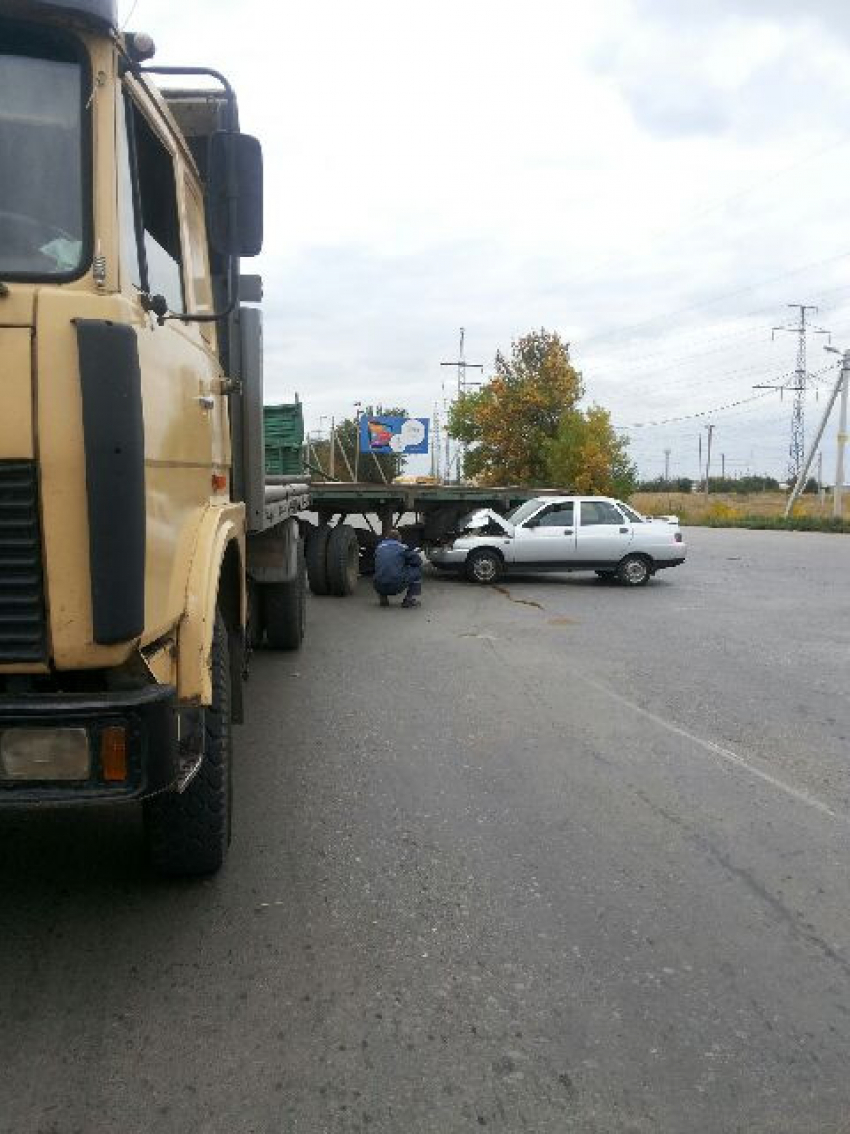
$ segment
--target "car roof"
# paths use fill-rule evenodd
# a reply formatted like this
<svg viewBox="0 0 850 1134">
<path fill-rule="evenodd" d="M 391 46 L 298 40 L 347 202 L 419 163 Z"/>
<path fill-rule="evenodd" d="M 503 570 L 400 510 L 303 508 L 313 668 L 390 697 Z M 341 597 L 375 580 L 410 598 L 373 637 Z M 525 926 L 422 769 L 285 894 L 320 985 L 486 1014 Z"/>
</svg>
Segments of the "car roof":
<svg viewBox="0 0 850 1134">
<path fill-rule="evenodd" d="M 613 503 L 617 503 L 616 499 L 611 497 L 595 495 L 548 495 L 535 498 L 535 501 L 542 504 L 549 503 L 560 503 L 590 501 L 603 501 Z"/>
</svg>

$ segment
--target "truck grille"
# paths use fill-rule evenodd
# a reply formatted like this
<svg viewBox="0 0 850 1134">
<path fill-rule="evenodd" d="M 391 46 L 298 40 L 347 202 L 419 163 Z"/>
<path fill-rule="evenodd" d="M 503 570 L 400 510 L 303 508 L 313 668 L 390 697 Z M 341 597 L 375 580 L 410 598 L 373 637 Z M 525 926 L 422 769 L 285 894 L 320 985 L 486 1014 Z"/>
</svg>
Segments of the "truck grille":
<svg viewBox="0 0 850 1134">
<path fill-rule="evenodd" d="M 45 660 L 46 646 L 41 544 L 39 525 L 36 465 L 33 461 L 0 461 L 0 663 L 39 662 Z"/>
</svg>

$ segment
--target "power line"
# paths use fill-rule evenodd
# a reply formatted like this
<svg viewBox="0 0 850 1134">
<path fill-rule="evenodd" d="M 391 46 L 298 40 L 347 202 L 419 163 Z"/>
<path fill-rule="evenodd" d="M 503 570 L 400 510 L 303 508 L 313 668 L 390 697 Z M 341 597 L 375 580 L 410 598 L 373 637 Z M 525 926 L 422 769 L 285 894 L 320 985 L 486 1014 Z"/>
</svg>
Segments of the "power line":
<svg viewBox="0 0 850 1134">
<path fill-rule="evenodd" d="M 651 325 L 661 319 L 672 318 L 754 290 L 805 272 L 850 257 L 850 251 L 846 251 L 830 257 L 791 269 L 773 277 L 703 300 L 687 305 L 671 312 L 665 312 L 634 324 L 619 328 L 614 327 L 585 339 L 582 345 L 586 347 L 588 343 L 605 340 L 613 336 L 629 333 Z"/>
<path fill-rule="evenodd" d="M 778 388 L 789 389 L 785 387 L 772 387 L 764 392 L 744 398 L 709 409 L 702 410 L 687 414 L 651 421 L 633 423 L 625 426 L 614 426 L 619 430 L 628 431 L 634 429 L 654 427 L 702 418 L 731 410 L 769 397 Z M 810 378 L 816 378 L 827 371 L 834 368 L 835 364 L 831 364 L 811 374 Z"/>
<path fill-rule="evenodd" d="M 652 421 L 638 422 L 625 426 L 615 426 L 619 430 L 628 430 L 661 426 L 701 418 L 730 410 L 737 407 L 768 397 L 769 393 L 755 395 L 720 406 L 683 415 Z"/>
</svg>

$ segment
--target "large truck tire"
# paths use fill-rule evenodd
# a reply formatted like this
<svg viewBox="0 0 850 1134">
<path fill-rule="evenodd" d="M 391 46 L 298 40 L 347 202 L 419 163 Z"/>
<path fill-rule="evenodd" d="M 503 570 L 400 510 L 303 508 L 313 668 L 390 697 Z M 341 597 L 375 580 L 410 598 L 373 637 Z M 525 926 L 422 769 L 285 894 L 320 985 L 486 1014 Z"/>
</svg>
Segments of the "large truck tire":
<svg viewBox="0 0 850 1134">
<path fill-rule="evenodd" d="M 339 597 L 344 597 L 353 593 L 356 588 L 360 570 L 360 562 L 359 545 L 356 532 L 350 525 L 340 524 L 331 530 L 327 546 L 327 575 L 330 593 Z"/>
<path fill-rule="evenodd" d="M 306 615 L 306 569 L 303 544 L 299 539 L 297 576 L 293 579 L 282 583 L 270 583 L 263 586 L 263 606 L 267 643 L 272 650 L 295 650 L 301 647 L 305 635 Z"/>
<path fill-rule="evenodd" d="M 321 524 L 311 532 L 306 547 L 306 554 L 307 572 L 310 589 L 313 594 L 321 596 L 329 594 L 329 587 L 327 561 L 327 551 L 331 528 L 327 525 Z"/>
<path fill-rule="evenodd" d="M 231 836 L 232 794 L 232 753 L 230 655 L 227 629 L 221 613 L 217 611 L 213 638 L 211 664 L 212 703 L 205 711 L 205 752 L 201 766 L 185 791 L 164 793 L 147 800 L 144 805 L 144 823 L 148 857 L 151 865 L 158 873 L 168 876 L 201 876 L 214 874 L 223 864 Z"/>
</svg>

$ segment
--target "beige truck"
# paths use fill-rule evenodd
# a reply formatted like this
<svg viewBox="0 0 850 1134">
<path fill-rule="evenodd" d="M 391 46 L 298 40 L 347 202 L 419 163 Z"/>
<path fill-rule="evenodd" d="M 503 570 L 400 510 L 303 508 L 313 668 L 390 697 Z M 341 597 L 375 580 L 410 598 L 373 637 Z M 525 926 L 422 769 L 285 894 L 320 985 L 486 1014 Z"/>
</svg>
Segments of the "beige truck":
<svg viewBox="0 0 850 1134">
<path fill-rule="evenodd" d="M 156 68 L 151 38 L 118 30 L 114 0 L 5 0 L 0 8 L 0 808 L 143 801 L 148 854 L 155 869 L 168 874 L 209 874 L 222 865 L 231 831 L 231 723 L 243 719 L 242 684 L 249 644 L 265 636 L 270 647 L 297 648 L 304 633 L 304 556 L 298 516 L 309 504 L 308 487 L 297 483 L 266 484 L 263 464 L 260 281 L 240 274 L 240 257 L 258 254 L 262 241 L 262 157 L 258 142 L 240 132 L 235 96 L 223 76 L 204 68 Z"/>
</svg>

